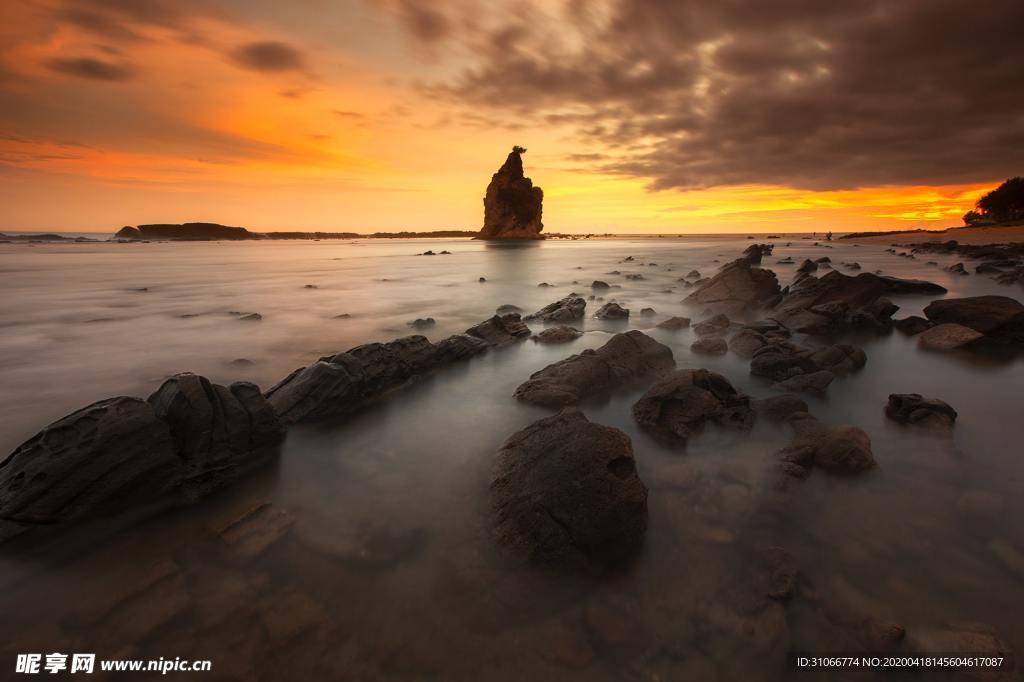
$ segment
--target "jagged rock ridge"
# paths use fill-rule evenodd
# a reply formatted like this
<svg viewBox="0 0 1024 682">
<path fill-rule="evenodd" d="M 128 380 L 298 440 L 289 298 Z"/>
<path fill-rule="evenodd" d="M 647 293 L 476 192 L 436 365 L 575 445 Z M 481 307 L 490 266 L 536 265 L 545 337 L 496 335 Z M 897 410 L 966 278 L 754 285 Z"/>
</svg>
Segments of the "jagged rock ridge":
<svg viewBox="0 0 1024 682">
<path fill-rule="evenodd" d="M 500 169 L 493 175 L 484 198 L 484 224 L 477 239 L 542 239 L 541 232 L 543 225 L 541 221 L 542 212 L 543 190 L 539 187 L 534 187 L 531 179 L 524 176 L 521 154 L 527 150 L 515 145 Z"/>
</svg>

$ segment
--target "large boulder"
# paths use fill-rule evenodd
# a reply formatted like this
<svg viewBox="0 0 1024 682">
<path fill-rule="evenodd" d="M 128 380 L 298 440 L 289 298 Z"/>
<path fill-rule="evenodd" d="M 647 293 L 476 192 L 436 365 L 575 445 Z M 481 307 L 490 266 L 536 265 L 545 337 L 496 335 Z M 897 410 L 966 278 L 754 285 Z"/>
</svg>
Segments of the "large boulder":
<svg viewBox="0 0 1024 682">
<path fill-rule="evenodd" d="M 156 416 L 168 424 L 184 470 L 183 492 L 195 498 L 217 488 L 258 464 L 284 438 L 284 429 L 273 409 L 254 383 L 237 382 L 228 387 L 212 383 L 207 378 L 189 373 L 182 373 L 169 378 L 148 399 Z"/>
<path fill-rule="evenodd" d="M 539 320 L 545 322 L 565 322 L 582 319 L 584 315 L 586 300 L 576 294 L 570 294 L 561 300 L 551 303 L 532 314 L 525 316 L 524 320 Z"/>
<path fill-rule="evenodd" d="M 731 314 L 774 303 L 781 291 L 776 276 L 772 271 L 753 266 L 748 258 L 744 257 L 727 264 L 716 274 L 701 285 L 684 299 L 685 303 L 705 305 L 713 311 Z"/>
<path fill-rule="evenodd" d="M 91 404 L 53 423 L 16 449 L 0 466 L 0 520 L 26 525 L 48 525 L 118 512 L 133 505 L 151 502 L 175 490 L 182 482 L 184 470 L 169 425 L 159 418 L 150 404 L 138 398 L 116 397 Z"/>
<path fill-rule="evenodd" d="M 660 376 L 672 370 L 675 364 L 671 349 L 639 331 L 634 330 L 614 335 L 606 344 L 596 350 L 589 349 L 553 364 L 535 373 L 515 390 L 515 397 L 526 402 L 552 407 L 574 405 L 585 399 L 598 400 L 605 398 L 614 390 L 653 376 Z"/>
<path fill-rule="evenodd" d="M 692 436 L 700 432 L 708 421 L 727 427 L 748 429 L 752 426 L 754 417 L 749 398 L 736 390 L 723 375 L 704 369 L 681 369 L 659 380 L 632 406 L 633 415 L 639 425 L 657 436 L 684 443 Z"/>
<path fill-rule="evenodd" d="M 940 399 L 925 398 L 919 394 L 890 394 L 885 410 L 887 417 L 901 423 L 911 425 L 920 426 L 942 432 L 947 431 L 952 427 L 957 417 L 957 412 L 949 405 Z"/>
<path fill-rule="evenodd" d="M 476 239 L 541 239 L 543 190 L 539 187 L 534 187 L 530 179 L 524 176 L 521 154 L 527 150 L 517 146 L 509 154 L 503 165 L 492 177 L 484 198 L 484 224 Z"/>
<path fill-rule="evenodd" d="M 500 543 L 523 558 L 542 564 L 599 568 L 618 563 L 634 554 L 643 541 L 647 525 L 647 488 L 638 476 L 629 437 L 620 430 L 590 422 L 581 412 L 571 408 L 533 423 L 508 438 L 498 453 L 495 475 L 490 487 L 495 518 L 495 535 Z"/>
<path fill-rule="evenodd" d="M 942 299 L 931 302 L 923 311 L 930 321 L 938 325 L 949 323 L 962 325 L 985 335 L 986 341 L 1012 344 L 1019 346 L 1024 345 L 1024 305 L 1011 297 L 989 295 L 956 299 Z"/>
</svg>

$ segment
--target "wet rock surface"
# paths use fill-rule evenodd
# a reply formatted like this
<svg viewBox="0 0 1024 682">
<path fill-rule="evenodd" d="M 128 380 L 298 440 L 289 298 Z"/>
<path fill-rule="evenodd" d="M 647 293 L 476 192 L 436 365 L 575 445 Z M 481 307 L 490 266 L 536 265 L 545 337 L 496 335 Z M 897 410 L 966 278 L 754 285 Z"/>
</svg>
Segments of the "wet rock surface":
<svg viewBox="0 0 1024 682">
<path fill-rule="evenodd" d="M 545 329 L 532 337 L 535 342 L 549 344 L 558 344 L 570 342 L 582 336 L 582 332 L 572 327 L 564 325 L 559 325 Z"/>
<path fill-rule="evenodd" d="M 852 426 L 832 426 L 821 422 L 809 415 L 800 419 L 795 414 L 789 421 L 794 433 L 792 441 L 778 453 L 785 474 L 795 478 L 805 478 L 814 466 L 832 474 L 847 475 L 862 473 L 876 466 L 869 437 L 862 429 Z"/>
<path fill-rule="evenodd" d="M 942 400 L 931 398 L 925 398 L 919 394 L 890 394 L 885 410 L 887 417 L 901 423 L 923 427 L 939 431 L 947 431 L 951 429 L 957 417 L 957 412 L 949 405 Z"/>
<path fill-rule="evenodd" d="M 595 318 L 605 320 L 623 320 L 629 317 L 630 311 L 615 302 L 608 302 L 598 309 L 594 315 Z"/>
<path fill-rule="evenodd" d="M 963 325 L 952 323 L 945 323 L 933 326 L 918 335 L 918 343 L 923 348 L 942 351 L 951 350 L 967 347 L 983 338 L 983 334 Z"/>
<path fill-rule="evenodd" d="M 681 369 L 657 381 L 632 407 L 633 415 L 640 427 L 656 435 L 669 440 L 685 443 L 690 437 L 701 432 L 707 422 L 712 422 L 721 426 L 746 430 L 752 426 L 754 417 L 749 398 L 736 390 L 723 375 L 704 369 Z"/>
<path fill-rule="evenodd" d="M 530 179 L 524 175 L 522 159 L 522 155 L 526 150 L 516 146 L 509 154 L 503 165 L 492 177 L 484 198 L 484 224 L 477 239 L 540 239 L 543 227 L 542 214 L 543 192 L 540 187 L 535 187 Z"/>
<path fill-rule="evenodd" d="M 942 299 L 934 301 L 924 309 L 925 316 L 934 324 L 939 325 L 950 323 L 969 328 L 983 335 L 986 342 L 1024 348 L 1024 305 L 1015 299 L 1004 296 L 978 296 L 958 299 Z"/>
<path fill-rule="evenodd" d="M 498 453 L 495 474 L 490 486 L 494 517 L 494 533 L 499 543 L 517 555 L 540 564 L 598 569 L 621 562 L 634 554 L 642 544 L 647 526 L 647 489 L 637 474 L 631 443 L 627 435 L 619 430 L 590 422 L 580 411 L 570 408 L 554 416 L 537 421 L 509 437 Z"/>
<path fill-rule="evenodd" d="M 564 322 L 582 319 L 586 308 L 586 300 L 575 294 L 571 294 L 560 300 L 554 302 L 523 318 L 525 321 L 537 320 L 545 322 Z"/>
<path fill-rule="evenodd" d="M 606 344 L 595 350 L 588 350 L 548 366 L 535 373 L 515 390 L 515 397 L 526 402 L 552 407 L 562 407 L 576 404 L 585 399 L 598 400 L 605 398 L 614 390 L 650 377 L 662 375 L 672 370 L 675 365 L 671 349 L 639 331 L 635 330 L 614 335 Z"/>
<path fill-rule="evenodd" d="M 690 347 L 691 352 L 699 354 L 710 355 L 725 355 L 728 351 L 728 346 L 724 338 L 716 336 L 709 336 L 700 338 L 693 342 Z"/>
<path fill-rule="evenodd" d="M 704 305 L 717 312 L 732 314 L 773 304 L 780 293 L 780 288 L 775 274 L 770 270 L 754 267 L 749 259 L 741 258 L 726 265 L 715 275 L 703 283 L 684 299 L 686 303 Z"/>
</svg>

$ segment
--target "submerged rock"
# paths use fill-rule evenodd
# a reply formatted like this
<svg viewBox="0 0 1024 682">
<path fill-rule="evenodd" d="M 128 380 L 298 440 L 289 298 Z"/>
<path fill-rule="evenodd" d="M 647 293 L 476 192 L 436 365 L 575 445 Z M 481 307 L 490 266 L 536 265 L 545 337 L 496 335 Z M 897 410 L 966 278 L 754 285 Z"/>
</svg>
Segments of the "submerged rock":
<svg viewBox="0 0 1024 682">
<path fill-rule="evenodd" d="M 630 311 L 614 302 L 610 302 L 603 305 L 593 316 L 598 319 L 613 320 L 628 319 Z"/>
<path fill-rule="evenodd" d="M 818 467 L 830 473 L 846 475 L 860 473 L 876 466 L 869 437 L 862 429 L 851 426 L 833 426 L 822 423 L 808 414 L 805 418 L 791 418 L 790 423 L 794 431 L 794 439 L 778 453 L 784 464 L 784 470 L 788 475 L 799 478 L 807 475 L 813 467 Z"/>
<path fill-rule="evenodd" d="M 248 561 L 263 553 L 284 536 L 294 524 L 294 519 L 286 511 L 276 508 L 267 501 L 252 508 L 219 530 L 218 534 L 229 554 L 242 561 Z"/>
<path fill-rule="evenodd" d="M 494 531 L 498 542 L 525 559 L 547 565 L 601 568 L 618 563 L 634 554 L 642 544 L 647 525 L 647 488 L 638 476 L 629 437 L 620 430 L 590 422 L 581 412 L 571 408 L 529 425 L 506 440 L 498 454 L 495 474 L 490 487 L 495 519 Z"/>
<path fill-rule="evenodd" d="M 682 369 L 674 372 L 658 381 L 633 405 L 632 412 L 638 424 L 644 429 L 662 437 L 683 442 L 703 430 L 705 424 L 710 421 L 726 427 L 748 429 L 752 426 L 754 416 L 748 397 L 738 392 L 723 375 L 704 369 Z"/>
<path fill-rule="evenodd" d="M 931 322 L 920 316 L 910 316 L 893 321 L 893 326 L 902 333 L 909 336 L 913 336 L 921 333 L 933 326 Z"/>
<path fill-rule="evenodd" d="M 515 397 L 526 402 L 552 407 L 574 405 L 583 400 L 600 400 L 616 389 L 649 377 L 662 375 L 674 368 L 675 363 L 670 349 L 641 332 L 635 330 L 615 335 L 598 350 L 588 350 L 550 365 L 535 373 L 515 390 Z"/>
<path fill-rule="evenodd" d="M 690 318 L 673 316 L 657 324 L 656 327 L 662 329 L 673 331 L 679 330 L 690 326 Z"/>
<path fill-rule="evenodd" d="M 886 414 L 889 418 L 904 424 L 921 426 L 941 431 L 947 431 L 951 429 L 957 417 L 957 412 L 945 402 L 938 399 L 925 398 L 919 394 L 890 394 L 885 410 Z"/>
<path fill-rule="evenodd" d="M 515 146 L 501 167 L 493 176 L 484 196 L 484 224 L 476 239 L 541 239 L 543 190 L 539 187 L 534 187 L 531 180 L 524 175 L 521 154 L 527 150 Z"/>
<path fill-rule="evenodd" d="M 572 327 L 564 325 L 557 326 L 548 328 L 533 336 L 533 340 L 540 343 L 551 344 L 557 344 L 570 342 L 582 336 L 582 332 Z"/>
<path fill-rule="evenodd" d="M 716 336 L 709 336 L 700 338 L 693 342 L 690 347 L 691 352 L 700 354 L 713 355 L 722 355 L 726 354 L 728 350 L 728 346 L 726 342 L 723 338 Z"/>
<path fill-rule="evenodd" d="M 528 338 L 532 333 L 522 321 L 519 315 L 514 312 L 501 315 L 497 315 L 466 330 L 466 334 L 479 338 L 492 346 L 504 346 Z"/>
<path fill-rule="evenodd" d="M 523 320 L 538 320 L 546 322 L 566 322 L 583 318 L 586 305 L 586 300 L 576 294 L 571 294 L 560 300 L 552 303 L 534 313 L 524 317 Z"/>
<path fill-rule="evenodd" d="M 724 334 L 728 329 L 731 323 L 728 317 L 723 314 L 718 314 L 693 325 L 693 331 L 700 336 L 718 336 Z"/>
<path fill-rule="evenodd" d="M 963 325 L 952 323 L 946 323 L 937 325 L 926 330 L 918 336 L 918 342 L 921 347 L 933 350 L 953 350 L 967 346 L 983 338 L 983 334 Z"/>
<path fill-rule="evenodd" d="M 785 421 L 795 414 L 806 413 L 809 409 L 806 402 L 794 394 L 783 394 L 762 399 L 751 400 L 750 405 L 756 414 L 774 421 Z"/>
</svg>

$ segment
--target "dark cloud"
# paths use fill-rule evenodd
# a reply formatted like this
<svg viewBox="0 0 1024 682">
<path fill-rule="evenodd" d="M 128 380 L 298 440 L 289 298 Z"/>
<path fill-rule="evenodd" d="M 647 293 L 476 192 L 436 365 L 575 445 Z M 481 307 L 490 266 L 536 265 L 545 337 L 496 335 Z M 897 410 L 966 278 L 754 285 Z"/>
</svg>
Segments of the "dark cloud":
<svg viewBox="0 0 1024 682">
<path fill-rule="evenodd" d="M 302 70 L 305 65 L 305 57 L 299 50 L 285 43 L 269 41 L 247 43 L 232 52 L 231 56 L 234 62 L 242 67 L 258 71 L 270 72 Z"/>
<path fill-rule="evenodd" d="M 1020 173 L 1020 161 L 1012 150 L 1024 147 L 1024 45 L 1018 30 L 1024 23 L 1024 3 L 963 0 L 781 0 L 772 3 L 713 0 L 614 0 L 605 6 L 576 1 L 552 17 L 547 3 L 517 4 L 517 11 L 489 13 L 501 21 L 469 30 L 451 20 L 465 3 L 431 3 L 434 12 L 449 11 L 444 25 L 461 27 L 446 42 L 476 56 L 476 65 L 431 90 L 434 96 L 497 111 L 529 125 L 567 125 L 575 131 L 584 155 L 588 144 L 615 149 L 615 160 L 603 162 L 606 171 L 648 178 L 654 188 L 690 188 L 757 183 L 826 189 L 888 184 L 928 184 L 985 181 Z M 446 36 L 409 28 L 414 35 L 435 42 Z"/>
<path fill-rule="evenodd" d="M 73 58 L 58 58 L 50 60 L 45 64 L 53 71 L 81 78 L 101 81 L 118 82 L 129 80 L 135 76 L 136 72 L 135 68 L 127 64 L 118 64 L 89 57 L 75 57 Z"/>
<path fill-rule="evenodd" d="M 455 28 L 454 23 L 445 10 L 444 3 L 428 3 L 421 0 L 376 0 L 378 4 L 395 13 L 399 18 L 405 28 L 417 39 L 428 42 L 434 42 L 450 36 Z"/>
</svg>

